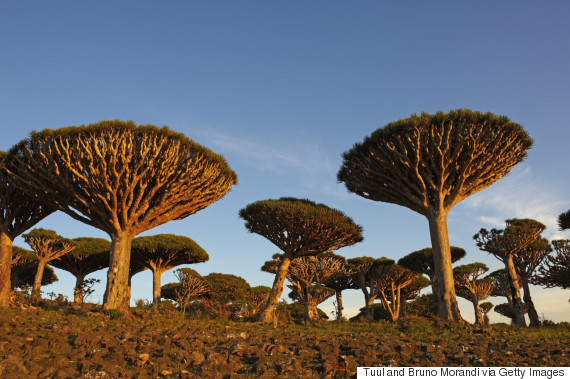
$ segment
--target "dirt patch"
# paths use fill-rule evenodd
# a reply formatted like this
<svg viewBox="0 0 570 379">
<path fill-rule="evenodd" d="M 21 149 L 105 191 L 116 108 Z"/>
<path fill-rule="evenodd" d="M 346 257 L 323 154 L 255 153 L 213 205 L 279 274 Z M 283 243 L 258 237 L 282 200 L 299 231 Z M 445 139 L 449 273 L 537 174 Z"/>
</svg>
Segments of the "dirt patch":
<svg viewBox="0 0 570 379">
<path fill-rule="evenodd" d="M 177 312 L 167 314 L 151 311 L 136 311 L 133 317 L 112 319 L 98 312 L 71 313 L 64 310 L 29 310 L 1 309 L 0 314 L 0 377 L 102 378 L 211 377 L 273 376 L 298 377 L 351 377 L 360 366 L 570 366 L 570 326 L 562 325 L 530 329 L 514 329 L 506 325 L 495 325 L 483 331 L 430 321 L 417 321 L 398 324 L 378 323 L 330 323 L 299 325 L 291 324 L 276 328 L 245 322 L 182 319 Z"/>
</svg>

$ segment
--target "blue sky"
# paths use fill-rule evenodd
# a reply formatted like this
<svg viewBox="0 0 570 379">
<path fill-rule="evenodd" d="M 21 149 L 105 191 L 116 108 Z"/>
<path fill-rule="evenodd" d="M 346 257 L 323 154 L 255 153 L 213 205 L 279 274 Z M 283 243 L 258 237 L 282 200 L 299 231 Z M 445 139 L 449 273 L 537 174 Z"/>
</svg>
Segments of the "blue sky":
<svg viewBox="0 0 570 379">
<path fill-rule="evenodd" d="M 184 220 L 171 222 L 143 234 L 172 233 L 192 237 L 210 253 L 211 261 L 194 266 L 200 273 L 223 272 L 242 276 L 253 285 L 271 285 L 273 277 L 258 268 L 278 249 L 262 237 L 247 233 L 237 211 L 255 200 L 288 196 L 307 198 L 340 209 L 364 227 L 365 242 L 337 251 L 346 257 L 369 256 L 396 258 L 430 245 L 426 219 L 410 210 L 390 204 L 372 202 L 348 193 L 336 180 L 342 153 L 380 126 L 415 113 L 465 108 L 506 115 L 523 126 L 536 142 L 527 159 L 502 180 L 457 205 L 449 216 L 450 244 L 465 248 L 468 253 L 462 264 L 481 260 L 493 270 L 502 267 L 497 260 L 478 250 L 471 237 L 481 228 L 502 227 L 506 218 L 531 217 L 547 224 L 546 238 L 570 238 L 570 233 L 557 231 L 556 216 L 570 208 L 568 167 L 570 130 L 566 120 L 570 102 L 570 6 L 566 1 L 536 2 L 526 1 L 434 2 L 252 1 L 169 1 L 78 2 L 74 1 L 1 1 L 0 7 L 0 149 L 7 150 L 33 130 L 84 124 L 113 118 L 169 126 L 224 156 L 239 176 L 239 184 L 222 200 Z M 556 321 L 568 320 L 568 290 L 532 288 L 539 314 Z M 70 238 L 82 236 L 107 237 L 103 232 L 79 223 L 62 214 L 54 214 L 38 225 Z M 133 277 L 132 298 L 152 299 L 151 277 L 148 272 Z M 43 289 L 72 296 L 73 276 L 58 269 L 59 282 Z M 345 309 L 350 316 L 364 304 L 361 292 L 346 290 Z M 93 274 L 102 280 L 92 300 L 102 300 L 105 272 Z M 470 304 L 460 299 L 465 318 L 472 319 Z M 163 283 L 176 280 L 171 273 L 165 273 Z M 505 320 L 491 311 L 493 321 Z M 20 237 L 14 244 L 27 247 Z M 330 299 L 322 308 L 332 310 Z M 504 299 L 491 298 L 496 305 Z"/>
</svg>

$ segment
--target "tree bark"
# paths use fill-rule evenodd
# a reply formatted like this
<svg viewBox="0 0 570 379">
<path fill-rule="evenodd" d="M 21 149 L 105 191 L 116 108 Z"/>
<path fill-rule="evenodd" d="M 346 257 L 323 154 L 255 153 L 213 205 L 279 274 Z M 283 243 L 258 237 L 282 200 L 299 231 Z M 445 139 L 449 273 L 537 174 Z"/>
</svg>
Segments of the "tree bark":
<svg viewBox="0 0 570 379">
<path fill-rule="evenodd" d="M 314 301 L 307 301 L 305 304 L 306 315 L 306 319 L 309 321 L 318 321 L 319 317 L 316 304 L 314 304 Z"/>
<path fill-rule="evenodd" d="M 337 321 L 342 321 L 343 314 L 342 316 L 343 307 L 342 292 L 343 291 L 336 291 L 335 293 L 336 297 L 337 307 Z"/>
<path fill-rule="evenodd" d="M 288 269 L 290 265 L 291 261 L 290 257 L 286 254 L 284 254 L 281 262 L 275 276 L 274 282 L 265 307 L 259 316 L 259 322 L 266 323 L 271 323 L 276 322 L 276 318 L 275 311 L 283 290 L 284 281 L 285 281 Z"/>
<path fill-rule="evenodd" d="M 373 307 L 374 297 L 368 296 L 367 292 L 366 294 L 365 292 L 365 317 L 371 322 L 375 321 L 374 320 L 374 311 Z"/>
<path fill-rule="evenodd" d="M 442 320 L 454 321 L 464 323 L 460 313 L 456 297 L 454 283 L 452 268 L 452 263 L 447 224 L 447 212 L 440 211 L 431 213 L 426 216 L 428 220 L 433 253 L 435 277 L 437 293 L 435 294 L 438 308 L 438 315 Z"/>
<path fill-rule="evenodd" d="M 35 299 L 39 299 L 40 297 L 40 292 L 42 279 L 44 270 L 47 263 L 46 261 L 40 259 L 38 263 L 38 267 L 36 273 L 32 289 L 32 298 Z"/>
<path fill-rule="evenodd" d="M 80 274 L 76 275 L 76 284 L 74 290 L 74 303 L 81 304 L 83 303 L 83 283 L 85 278 L 85 274 Z"/>
<path fill-rule="evenodd" d="M 522 277 L 523 291 L 523 296 L 524 304 L 526 307 L 529 319 L 530 326 L 540 326 L 541 324 L 540 319 L 537 312 L 532 299 L 529 286 L 528 278 Z"/>
<path fill-rule="evenodd" d="M 518 275 L 515 268 L 512 255 L 508 255 L 504 260 L 508 275 L 509 279 L 509 283 L 511 291 L 513 306 L 514 317 L 513 321 L 516 326 L 522 327 L 526 327 L 526 322 L 524 316 L 524 307 L 521 300 L 520 293 L 520 287 L 518 283 Z"/>
<path fill-rule="evenodd" d="M 473 305 L 475 314 L 475 324 L 480 326 L 484 326 L 484 324 L 481 310 L 479 305 L 479 301 L 476 294 L 472 292 L 471 297 L 472 297 L 471 301 Z"/>
<path fill-rule="evenodd" d="M 11 272 L 12 250 L 12 240 L 5 231 L 0 231 L 0 307 L 8 307 L 9 305 L 11 288 L 11 280 L 10 276 Z"/>
<path fill-rule="evenodd" d="M 103 310 L 107 310 L 116 309 L 123 312 L 128 312 L 130 307 L 129 274 L 131 246 L 133 236 L 127 233 L 119 233 L 110 237 L 112 240 L 109 268 L 107 278 L 107 283 L 103 305 Z"/>
<path fill-rule="evenodd" d="M 153 302 L 154 306 L 158 306 L 160 304 L 161 298 L 161 276 L 163 271 L 159 268 L 157 268 L 152 270 L 153 274 Z"/>
</svg>

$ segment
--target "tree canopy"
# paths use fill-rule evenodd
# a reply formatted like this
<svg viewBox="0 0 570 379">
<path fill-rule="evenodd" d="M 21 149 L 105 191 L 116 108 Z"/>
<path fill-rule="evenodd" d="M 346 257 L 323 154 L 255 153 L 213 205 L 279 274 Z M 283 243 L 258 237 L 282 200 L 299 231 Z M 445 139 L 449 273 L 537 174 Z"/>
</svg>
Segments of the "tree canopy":
<svg viewBox="0 0 570 379">
<path fill-rule="evenodd" d="M 556 240 L 552 241 L 552 245 L 556 253 L 555 257 L 550 254 L 539 268 L 539 274 L 533 279 L 533 283 L 548 287 L 560 287 L 566 289 L 570 289 L 570 240 Z"/>
<path fill-rule="evenodd" d="M 204 208 L 223 197 L 237 181 L 237 176 L 230 168 L 225 159 L 179 133 L 175 133 L 166 127 L 161 128 L 151 125 L 137 125 L 131 121 L 114 120 L 79 126 L 30 133 L 30 137 L 15 145 L 10 151 L 6 160 L 6 165 L 12 181 L 25 190 L 38 194 L 41 200 L 51 204 L 78 220 L 108 233 L 113 243 L 103 308 L 128 310 L 129 294 L 128 287 L 130 252 L 130 244 L 133 237 L 140 233 L 172 220 L 182 219 Z"/>
<path fill-rule="evenodd" d="M 10 285 L 12 289 L 22 287 L 26 285 L 33 286 L 35 277 L 38 269 L 39 261 L 37 257 L 33 251 L 28 250 L 15 246 L 13 248 L 13 255 L 11 269 L 11 281 Z M 59 280 L 58 279 L 54 271 L 50 266 L 46 265 L 41 280 L 41 286 L 49 285 Z"/>
</svg>

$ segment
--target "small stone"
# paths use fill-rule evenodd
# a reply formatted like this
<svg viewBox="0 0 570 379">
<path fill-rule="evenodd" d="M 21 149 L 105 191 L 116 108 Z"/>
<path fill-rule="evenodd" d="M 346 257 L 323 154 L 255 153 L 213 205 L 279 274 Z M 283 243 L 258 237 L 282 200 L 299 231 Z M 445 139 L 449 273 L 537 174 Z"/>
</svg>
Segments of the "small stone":
<svg viewBox="0 0 570 379">
<path fill-rule="evenodd" d="M 150 356 L 150 355 L 146 353 L 141 353 L 143 354 L 139 354 L 135 363 L 135 365 L 139 367 L 143 365 L 149 360 Z"/>
</svg>

